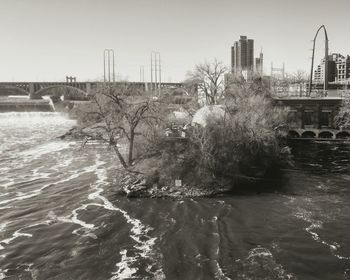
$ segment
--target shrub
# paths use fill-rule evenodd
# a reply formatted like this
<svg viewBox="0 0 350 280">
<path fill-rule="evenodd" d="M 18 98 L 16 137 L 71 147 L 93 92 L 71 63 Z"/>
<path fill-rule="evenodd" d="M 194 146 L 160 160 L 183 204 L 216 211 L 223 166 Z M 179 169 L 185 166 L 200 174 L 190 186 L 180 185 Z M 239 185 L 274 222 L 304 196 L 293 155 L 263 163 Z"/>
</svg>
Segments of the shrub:
<svg viewBox="0 0 350 280">
<path fill-rule="evenodd" d="M 199 126 L 193 127 L 185 140 L 176 138 L 160 138 L 158 146 L 162 156 L 162 171 L 172 178 L 179 177 L 188 181 L 194 181 L 198 184 L 214 185 L 220 183 L 217 181 L 233 182 L 237 176 L 244 176 L 262 177 L 266 176 L 272 168 L 279 167 L 284 160 L 280 153 L 282 148 L 279 131 L 275 129 L 286 121 L 287 113 L 285 109 L 275 106 L 268 93 L 261 93 L 261 87 L 258 91 L 252 89 L 251 84 L 248 89 L 236 89 L 231 92 L 227 92 L 223 104 L 225 111 L 225 115 L 219 118 L 207 119 L 205 127 Z"/>
</svg>

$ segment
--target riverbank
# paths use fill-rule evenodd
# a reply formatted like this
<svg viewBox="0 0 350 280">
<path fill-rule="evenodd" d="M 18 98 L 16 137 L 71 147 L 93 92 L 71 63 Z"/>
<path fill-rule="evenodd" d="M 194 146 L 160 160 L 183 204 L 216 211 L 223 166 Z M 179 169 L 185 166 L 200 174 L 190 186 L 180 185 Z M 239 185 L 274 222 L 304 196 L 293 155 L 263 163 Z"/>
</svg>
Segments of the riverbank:
<svg viewBox="0 0 350 280">
<path fill-rule="evenodd" d="M 174 185 L 167 185 L 161 186 L 155 183 L 150 185 L 150 177 L 148 177 L 143 174 L 138 174 L 130 172 L 122 172 L 122 174 L 117 176 L 116 180 L 118 184 L 117 188 L 119 189 L 118 194 L 124 195 L 129 198 L 140 198 L 144 197 L 155 198 L 184 198 L 213 197 L 217 195 L 228 193 L 230 192 L 230 187 L 219 187 L 214 189 L 207 187 L 189 186 L 191 185 L 182 184 L 178 186 Z"/>
</svg>

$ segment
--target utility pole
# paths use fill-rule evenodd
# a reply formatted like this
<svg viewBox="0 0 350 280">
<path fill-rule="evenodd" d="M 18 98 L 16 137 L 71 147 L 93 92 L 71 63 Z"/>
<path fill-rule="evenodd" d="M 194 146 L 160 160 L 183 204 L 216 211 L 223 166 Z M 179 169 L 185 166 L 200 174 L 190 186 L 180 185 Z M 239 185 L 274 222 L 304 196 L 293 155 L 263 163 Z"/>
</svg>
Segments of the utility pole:
<svg viewBox="0 0 350 280">
<path fill-rule="evenodd" d="M 153 51 L 151 53 L 151 90 L 153 90 L 153 88 L 156 92 L 158 88 L 158 93 L 160 96 L 161 90 L 161 57 L 159 52 Z M 154 87 L 153 84 L 153 72 L 154 74 Z"/>
<path fill-rule="evenodd" d="M 147 90 L 147 83 L 145 83 L 144 74 L 144 66 L 140 66 L 140 78 L 139 82 L 145 84 L 143 85 L 145 90 L 146 92 Z"/>
<path fill-rule="evenodd" d="M 144 82 L 144 66 L 140 66 L 140 82 Z"/>
<path fill-rule="evenodd" d="M 114 50 L 112 49 L 105 49 L 104 52 L 103 56 L 104 72 L 104 82 L 108 82 L 109 83 L 111 82 L 115 83 L 115 57 Z M 112 72 L 111 70 L 112 67 Z"/>
<path fill-rule="evenodd" d="M 151 81 L 150 90 L 153 91 L 153 56 L 151 51 L 151 66 L 150 64 L 151 68 Z"/>
</svg>

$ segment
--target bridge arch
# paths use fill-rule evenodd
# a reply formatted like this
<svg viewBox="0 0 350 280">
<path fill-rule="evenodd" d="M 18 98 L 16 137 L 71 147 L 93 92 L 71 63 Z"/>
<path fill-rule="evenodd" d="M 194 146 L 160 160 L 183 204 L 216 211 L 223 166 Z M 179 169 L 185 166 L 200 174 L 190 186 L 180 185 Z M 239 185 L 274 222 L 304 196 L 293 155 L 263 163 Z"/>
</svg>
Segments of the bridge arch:
<svg viewBox="0 0 350 280">
<path fill-rule="evenodd" d="M 319 33 L 321 29 L 323 29 L 325 37 L 325 55 L 324 59 L 325 59 L 324 79 L 324 90 L 328 90 L 328 40 L 329 42 L 326 27 L 323 25 L 319 27 L 315 35 L 313 42 L 313 46 L 312 57 L 311 68 L 309 84 L 309 97 L 311 94 L 312 84 L 313 76 L 313 72 L 314 60 L 315 50 L 316 40 Z"/>
<path fill-rule="evenodd" d="M 29 92 L 26 90 L 20 87 L 16 86 L 8 86 L 8 85 L 4 87 L 0 87 L 0 96 L 8 96 L 12 95 L 17 96 L 23 96 L 21 95 L 29 96 Z M 11 91 L 15 91 L 17 92 L 12 92 Z M 7 92 L 11 92 L 10 94 Z"/>
<path fill-rule="evenodd" d="M 304 131 L 301 136 L 303 138 L 316 138 L 316 136 L 315 132 L 311 131 Z"/>
<path fill-rule="evenodd" d="M 43 97 L 41 96 L 45 96 L 47 91 L 49 91 L 53 89 L 62 88 L 70 89 L 75 91 L 81 94 L 81 98 L 86 98 L 90 95 L 88 93 L 81 89 L 77 87 L 75 87 L 71 85 L 67 85 L 61 84 L 63 85 L 53 85 L 42 88 L 32 94 L 31 97 L 33 99 L 38 99 Z M 61 96 L 64 95 L 63 93 Z"/>
<path fill-rule="evenodd" d="M 299 138 L 300 136 L 300 135 L 297 131 L 293 130 L 290 130 L 288 133 L 288 138 Z"/>
<path fill-rule="evenodd" d="M 332 139 L 334 138 L 334 136 L 333 132 L 329 131 L 320 131 L 318 136 L 319 138 Z"/>
<path fill-rule="evenodd" d="M 339 131 L 336 135 L 336 138 L 339 139 L 350 139 L 350 132 L 346 131 L 341 131 L 340 133 Z"/>
</svg>

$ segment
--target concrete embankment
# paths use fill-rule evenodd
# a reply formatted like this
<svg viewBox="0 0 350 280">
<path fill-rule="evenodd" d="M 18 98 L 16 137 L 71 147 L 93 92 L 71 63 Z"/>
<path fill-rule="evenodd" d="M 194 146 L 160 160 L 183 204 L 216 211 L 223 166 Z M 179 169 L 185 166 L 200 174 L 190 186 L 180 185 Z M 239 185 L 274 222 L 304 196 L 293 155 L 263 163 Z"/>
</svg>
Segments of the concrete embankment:
<svg viewBox="0 0 350 280">
<path fill-rule="evenodd" d="M 19 97 L 0 97 L 0 112 L 37 112 L 35 111 L 44 112 L 49 112 L 54 111 L 51 105 L 49 100 L 40 99 L 38 100 L 32 100 L 27 98 Z"/>
</svg>

